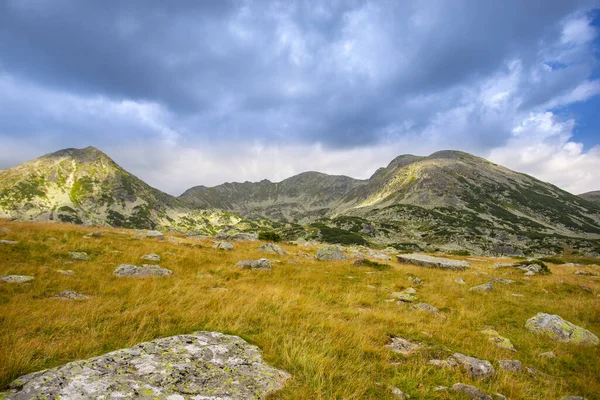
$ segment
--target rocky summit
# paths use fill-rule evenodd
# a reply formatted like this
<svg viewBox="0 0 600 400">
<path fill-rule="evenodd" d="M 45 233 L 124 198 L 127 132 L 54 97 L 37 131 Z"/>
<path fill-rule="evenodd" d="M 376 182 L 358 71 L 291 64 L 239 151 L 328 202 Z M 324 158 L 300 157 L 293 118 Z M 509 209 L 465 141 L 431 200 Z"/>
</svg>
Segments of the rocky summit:
<svg viewBox="0 0 600 400">
<path fill-rule="evenodd" d="M 72 362 L 62 366 L 20 377 L 11 383 L 9 392 L 0 395 L 7 400 L 23 400 L 48 398 L 65 399 L 130 399 L 134 398 L 171 400 L 180 399 L 260 399 L 281 388 L 290 375 L 284 371 L 276 369 L 263 362 L 260 350 L 237 337 L 213 332 L 197 332 L 192 334 L 165 338 L 143 343 L 130 348 L 119 350 L 94 358 Z"/>
</svg>

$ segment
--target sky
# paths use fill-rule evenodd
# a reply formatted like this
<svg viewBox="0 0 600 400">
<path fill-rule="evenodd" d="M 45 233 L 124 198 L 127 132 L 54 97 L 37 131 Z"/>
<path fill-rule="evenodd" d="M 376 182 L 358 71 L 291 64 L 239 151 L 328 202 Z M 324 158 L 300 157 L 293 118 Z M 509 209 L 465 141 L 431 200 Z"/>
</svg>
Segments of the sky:
<svg viewBox="0 0 600 400">
<path fill-rule="evenodd" d="M 363 1 L 343 0 L 269 1 L 113 0 L 0 0 L 0 169 L 64 148 L 95 146 L 149 184 L 176 196 L 194 185 L 212 186 L 228 181 L 280 180 L 307 170 L 365 178 L 400 154 L 427 155 L 444 148 L 466 151 L 549 182 L 575 194 L 600 189 L 600 1 L 535 0 L 480 1 L 476 0 Z"/>
</svg>

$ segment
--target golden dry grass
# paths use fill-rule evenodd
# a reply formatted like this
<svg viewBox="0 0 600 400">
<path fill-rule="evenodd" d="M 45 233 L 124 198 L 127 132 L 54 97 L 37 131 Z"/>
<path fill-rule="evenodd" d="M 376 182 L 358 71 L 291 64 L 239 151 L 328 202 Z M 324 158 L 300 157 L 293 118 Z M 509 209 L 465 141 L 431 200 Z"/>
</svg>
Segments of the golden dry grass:
<svg viewBox="0 0 600 400">
<path fill-rule="evenodd" d="M 269 272 L 236 269 L 236 261 L 263 257 L 256 243 L 237 243 L 234 252 L 214 250 L 210 239 L 200 241 L 173 236 L 171 240 L 136 239 L 135 231 L 104 229 L 102 238 L 83 238 L 92 229 L 69 225 L 0 221 L 11 232 L 0 234 L 0 239 L 17 240 L 18 245 L 0 245 L 0 274 L 30 274 L 36 277 L 32 284 L 0 284 L 0 388 L 21 375 L 166 336 L 208 330 L 238 335 L 261 348 L 268 363 L 291 372 L 293 377 L 274 399 L 392 399 L 388 386 L 397 386 L 416 399 L 453 399 L 457 394 L 433 391 L 435 386 L 462 382 L 472 384 L 489 393 L 501 393 L 511 399 L 554 399 L 568 394 L 600 399 L 600 345 L 592 348 L 557 343 L 529 332 L 523 327 L 526 320 L 538 312 L 555 313 L 600 335 L 600 282 L 589 277 L 573 275 L 574 268 L 551 265 L 552 275 L 527 278 L 517 271 L 493 270 L 492 263 L 503 260 L 472 261 L 472 271 L 451 272 L 390 263 L 394 268 L 382 272 L 350 262 L 319 262 L 294 256 L 295 251 L 316 251 L 283 244 L 290 256 L 274 257 L 282 260 Z M 427 364 L 427 359 L 446 357 L 455 351 L 491 361 L 496 366 L 499 359 L 517 359 L 541 372 L 537 377 L 499 371 L 493 379 L 475 382 L 460 371 L 441 370 Z M 141 264 L 140 256 L 156 252 L 164 258 L 160 265 L 175 271 L 171 277 L 138 279 L 113 277 L 112 272 L 121 263 Z M 410 311 L 407 306 L 386 301 L 392 292 L 411 286 L 409 276 L 419 276 L 425 283 L 418 287 L 418 299 L 438 307 L 448 317 L 443 320 L 422 312 Z M 407 357 L 400 356 L 385 348 L 391 334 L 429 345 L 422 353 Z M 489 325 L 513 341 L 519 353 L 499 349 L 478 331 Z M 472 293 L 468 287 L 487 282 L 491 276 L 515 279 L 515 285 L 497 284 L 493 293 Z M 96 296 L 88 301 L 61 301 L 48 297 L 65 289 Z M 68 251 L 87 251 L 91 256 L 91 261 L 71 261 Z M 538 354 L 553 350 L 558 357 L 554 360 L 539 359 Z M 57 269 L 72 269 L 77 273 L 71 276 L 60 275 Z M 453 281 L 461 275 L 468 283 L 460 286 Z M 591 294 L 580 288 L 583 283 L 593 290 Z M 595 266 L 577 268 L 600 272 Z"/>
</svg>

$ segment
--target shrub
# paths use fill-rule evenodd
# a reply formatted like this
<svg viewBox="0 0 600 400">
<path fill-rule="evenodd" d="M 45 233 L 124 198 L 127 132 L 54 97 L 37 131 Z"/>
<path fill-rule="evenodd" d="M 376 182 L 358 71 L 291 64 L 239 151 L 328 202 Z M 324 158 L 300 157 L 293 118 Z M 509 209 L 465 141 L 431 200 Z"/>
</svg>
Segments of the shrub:
<svg viewBox="0 0 600 400">
<path fill-rule="evenodd" d="M 378 270 L 387 270 L 391 268 L 391 266 L 387 264 L 377 262 L 369 260 L 370 259 L 359 259 L 361 260 L 357 260 L 354 264 L 356 265 L 365 266 L 371 267 Z"/>
<path fill-rule="evenodd" d="M 258 235 L 258 239 L 264 241 L 276 242 L 280 242 L 281 240 L 281 236 L 277 233 L 273 231 L 260 231 Z"/>
<path fill-rule="evenodd" d="M 469 251 L 465 250 L 454 250 L 456 251 L 451 251 L 447 254 L 458 256 L 469 256 L 471 255 Z"/>
<path fill-rule="evenodd" d="M 539 259 L 541 261 L 554 264 L 563 264 L 567 263 L 562 259 L 557 257 L 543 257 Z"/>
</svg>

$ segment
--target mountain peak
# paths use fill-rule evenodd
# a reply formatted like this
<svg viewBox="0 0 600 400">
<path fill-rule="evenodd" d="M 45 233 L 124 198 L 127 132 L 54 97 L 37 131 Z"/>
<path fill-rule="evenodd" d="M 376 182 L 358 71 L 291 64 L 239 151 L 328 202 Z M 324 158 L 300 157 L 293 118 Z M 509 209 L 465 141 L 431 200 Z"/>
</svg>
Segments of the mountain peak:
<svg viewBox="0 0 600 400">
<path fill-rule="evenodd" d="M 89 146 L 81 149 L 75 148 L 68 148 L 57 151 L 53 153 L 47 154 L 41 158 L 64 158 L 69 157 L 79 161 L 86 162 L 92 162 L 96 161 L 100 159 L 104 159 L 111 160 L 105 153 L 98 149 L 92 146 Z"/>
</svg>

